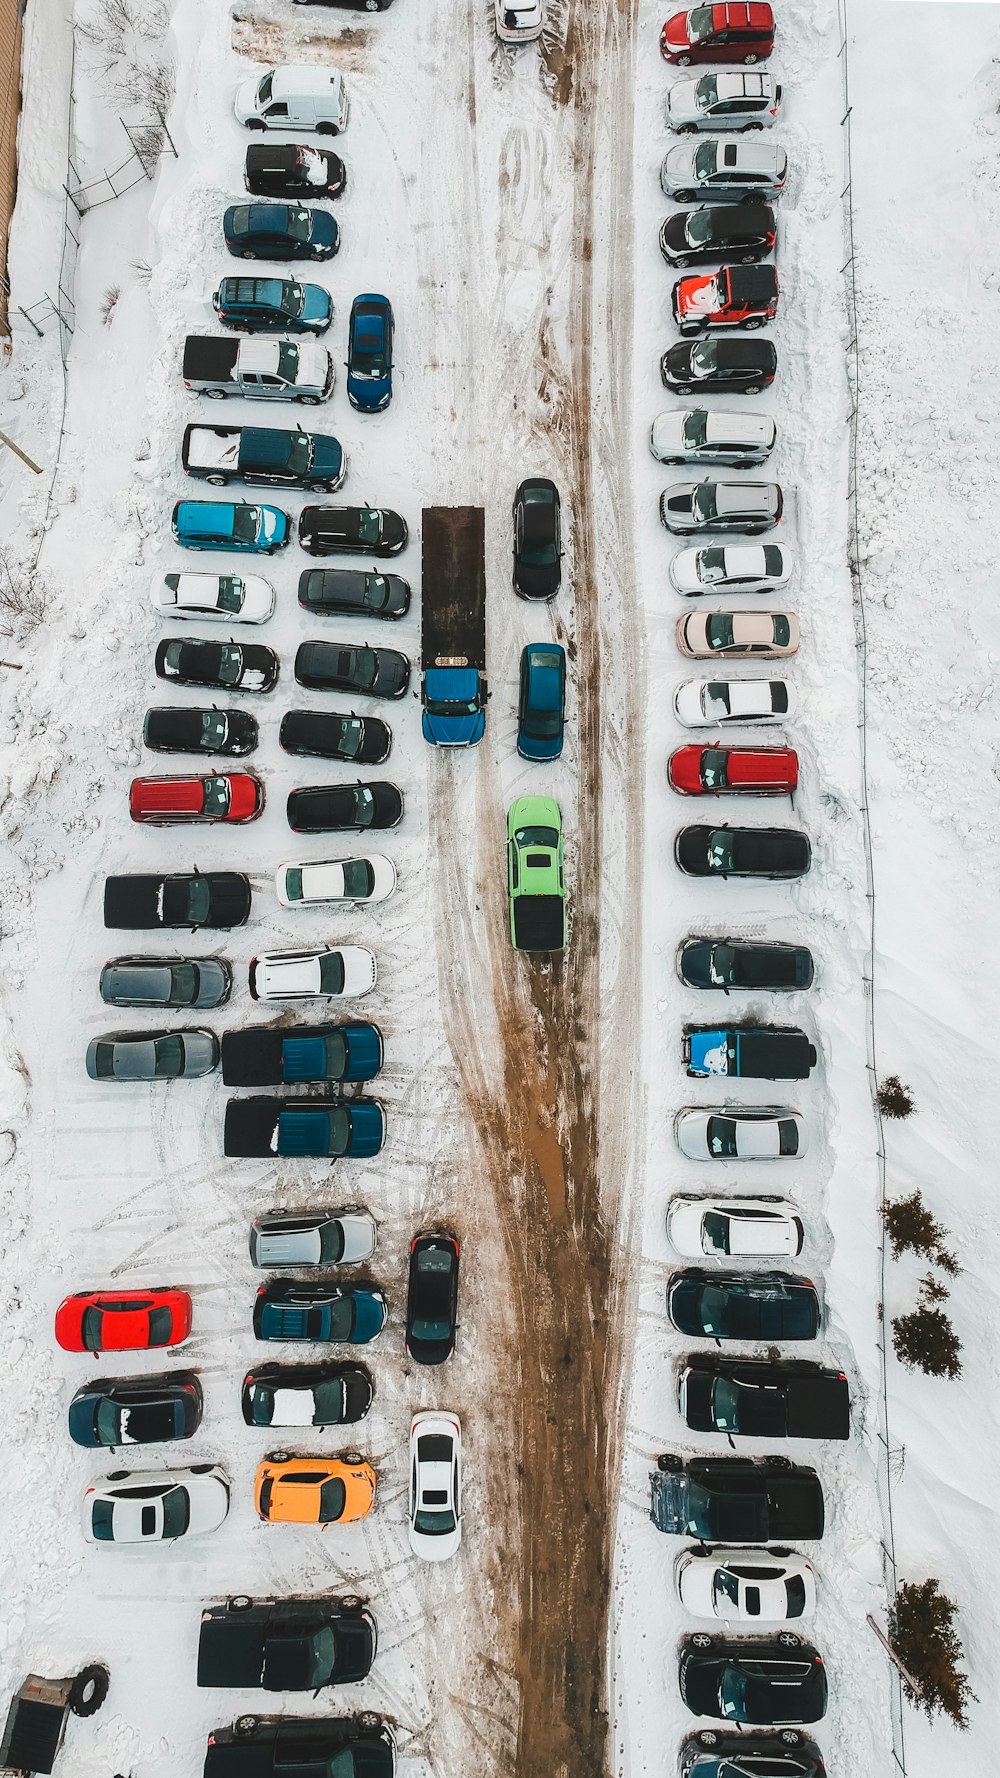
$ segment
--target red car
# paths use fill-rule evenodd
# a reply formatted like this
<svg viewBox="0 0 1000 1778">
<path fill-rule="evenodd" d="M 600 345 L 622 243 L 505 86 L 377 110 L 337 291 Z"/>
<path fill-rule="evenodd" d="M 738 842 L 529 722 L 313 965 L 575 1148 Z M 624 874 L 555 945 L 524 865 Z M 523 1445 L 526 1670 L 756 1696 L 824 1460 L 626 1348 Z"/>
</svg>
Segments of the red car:
<svg viewBox="0 0 1000 1778">
<path fill-rule="evenodd" d="M 681 66 L 710 61 L 721 61 L 751 65 L 770 56 L 774 45 L 774 26 L 772 6 L 751 0 L 751 4 L 723 3 L 703 5 L 674 14 L 665 22 L 660 39 L 661 55 L 671 64 Z"/>
<path fill-rule="evenodd" d="M 79 1293 L 63 1300 L 55 1314 L 55 1334 L 59 1346 L 70 1352 L 91 1352 L 151 1349 L 175 1345 L 187 1339 L 191 1328 L 191 1299 L 187 1292 L 171 1288 L 156 1288 L 147 1290 L 115 1290 Z"/>
<path fill-rule="evenodd" d="M 668 760 L 668 778 L 672 788 L 684 795 L 789 795 L 796 789 L 798 778 L 797 754 L 794 750 L 782 747 L 744 748 L 720 745 L 706 746 L 691 744 L 676 750 Z"/>
<path fill-rule="evenodd" d="M 161 825 L 191 823 L 245 823 L 256 819 L 262 812 L 265 800 L 264 784 L 252 773 L 213 774 L 203 777 L 158 777 L 135 779 L 130 787 L 130 815 L 134 822 Z"/>
<path fill-rule="evenodd" d="M 725 266 L 713 273 L 705 273 L 680 279 L 674 286 L 672 299 L 674 317 L 682 333 L 688 335 L 710 329 L 734 328 L 751 329 L 761 327 L 777 313 L 779 285 L 774 265 Z"/>
</svg>

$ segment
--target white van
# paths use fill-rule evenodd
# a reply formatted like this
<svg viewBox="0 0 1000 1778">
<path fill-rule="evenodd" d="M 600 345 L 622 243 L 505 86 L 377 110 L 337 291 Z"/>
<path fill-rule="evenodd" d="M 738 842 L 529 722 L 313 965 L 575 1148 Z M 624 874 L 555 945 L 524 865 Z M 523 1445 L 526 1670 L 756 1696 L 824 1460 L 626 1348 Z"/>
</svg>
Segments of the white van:
<svg viewBox="0 0 1000 1778">
<path fill-rule="evenodd" d="M 237 122 L 252 130 L 296 128 L 314 129 L 317 133 L 338 134 L 346 128 L 349 114 L 349 103 L 342 74 L 337 70 L 317 65 L 286 65 L 267 69 L 261 77 L 255 77 L 241 84 L 236 93 L 234 108 Z"/>
</svg>

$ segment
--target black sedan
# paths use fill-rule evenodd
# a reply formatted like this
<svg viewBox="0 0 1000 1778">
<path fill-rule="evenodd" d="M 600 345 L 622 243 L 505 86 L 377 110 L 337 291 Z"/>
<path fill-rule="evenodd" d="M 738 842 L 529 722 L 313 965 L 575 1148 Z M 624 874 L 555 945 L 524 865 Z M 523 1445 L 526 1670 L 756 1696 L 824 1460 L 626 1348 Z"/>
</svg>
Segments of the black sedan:
<svg viewBox="0 0 1000 1778">
<path fill-rule="evenodd" d="M 679 1382 L 679 1402 L 682 1419 L 693 1430 L 759 1438 L 800 1438 L 847 1439 L 850 1432 L 850 1392 L 846 1375 L 803 1360 L 769 1361 L 744 1361 L 715 1356 L 691 1355 L 682 1365 Z"/>
<path fill-rule="evenodd" d="M 143 742 L 150 750 L 165 753 L 199 753 L 242 758 L 256 749 L 259 737 L 257 720 L 245 712 L 165 706 L 150 708 L 145 715 L 143 727 Z"/>
<path fill-rule="evenodd" d="M 772 1725 L 813 1723 L 822 1719 L 827 1709 L 827 1684 L 825 1668 L 820 1653 L 791 1633 L 785 1632 L 770 1640 L 724 1639 L 698 1633 L 682 1642 L 678 1676 L 681 1695 L 689 1710 L 696 1715 L 720 1718 L 731 1723 Z"/>
<path fill-rule="evenodd" d="M 403 798 L 395 785 L 384 780 L 370 783 L 340 786 L 298 788 L 290 792 L 287 799 L 287 819 L 290 827 L 294 832 L 317 833 L 391 828 L 398 823 L 403 813 Z"/>
<path fill-rule="evenodd" d="M 524 480 L 517 489 L 513 510 L 513 582 L 515 591 L 521 598 L 550 600 L 558 593 L 561 582 L 561 508 L 558 490 L 552 481 L 543 477 Z"/>
<path fill-rule="evenodd" d="M 299 519 L 299 544 L 311 554 L 322 555 L 346 552 L 390 556 L 398 554 L 408 543 L 408 528 L 402 517 L 393 510 L 363 507 L 307 506 L 302 509 Z"/>
<path fill-rule="evenodd" d="M 178 1371 L 161 1374 L 96 1379 L 78 1389 L 69 1406 L 68 1427 L 71 1439 L 79 1446 L 115 1449 L 120 1445 L 147 1444 L 179 1440 L 192 1436 L 201 1422 L 203 1410 L 203 1392 L 196 1373 Z"/>
<path fill-rule="evenodd" d="M 251 910 L 251 888 L 247 876 L 236 872 L 114 876 L 106 879 L 104 898 L 104 923 L 106 928 L 132 930 L 164 928 L 227 929 L 245 924 Z"/>
<path fill-rule="evenodd" d="M 329 198 L 339 196 L 346 186 L 346 168 L 339 156 L 327 149 L 296 143 L 268 143 L 250 145 L 246 151 L 244 182 L 247 192 L 260 197 L 302 199 Z"/>
<path fill-rule="evenodd" d="M 410 609 L 411 591 L 408 582 L 400 576 L 393 574 L 382 575 L 360 570 L 306 570 L 299 577 L 298 602 L 304 609 L 321 614 L 328 612 L 363 615 L 386 619 L 402 618 Z"/>
<path fill-rule="evenodd" d="M 279 733 L 279 743 L 285 751 L 298 756 L 338 759 L 364 764 L 381 763 L 391 750 L 391 730 L 381 719 L 331 713 L 291 710 L 282 717 Z"/>
<path fill-rule="evenodd" d="M 721 338 L 683 341 L 670 348 L 661 359 L 661 376 L 664 386 L 675 393 L 683 394 L 713 391 L 724 393 L 756 394 L 773 382 L 777 367 L 777 353 L 770 339 L 744 340 Z"/>
<path fill-rule="evenodd" d="M 269 692 L 276 686 L 279 674 L 279 661 L 274 651 L 264 645 L 202 640 L 165 639 L 157 645 L 154 664 L 157 677 L 178 684 L 198 687 L 208 686 L 230 690 Z"/>
<path fill-rule="evenodd" d="M 754 263 L 765 258 L 775 245 L 776 227 L 774 209 L 767 203 L 746 203 L 735 206 L 703 206 L 692 210 L 676 212 L 665 220 L 660 231 L 659 241 L 662 257 L 671 266 L 676 267 L 699 263 L 722 262 Z"/>
<path fill-rule="evenodd" d="M 719 1729 L 704 1729 L 684 1742 L 680 1753 L 680 1778 L 827 1778 L 826 1769 L 818 1748 L 811 1740 L 807 1741 L 796 1728 L 786 1728 L 776 1733 L 760 1735 L 731 1734 Z"/>
<path fill-rule="evenodd" d="M 694 1337 L 756 1341 L 813 1340 L 819 1335 L 820 1305 L 813 1283 L 782 1272 L 730 1273 L 691 1268 L 673 1274 L 667 1290 L 667 1310 L 672 1323 L 682 1333 Z"/>
<path fill-rule="evenodd" d="M 697 989 L 720 988 L 727 993 L 732 989 L 786 991 L 809 988 L 814 978 L 814 963 L 810 951 L 805 947 L 776 943 L 766 943 L 723 939 L 687 941 L 682 947 L 678 959 L 678 972 L 682 981 Z"/>
<path fill-rule="evenodd" d="M 406 694 L 410 677 L 410 661 L 401 652 L 390 649 L 322 642 L 310 642 L 299 645 L 295 659 L 294 672 L 297 682 L 311 689 L 353 691 L 380 698 L 400 698 Z"/>
<path fill-rule="evenodd" d="M 682 872 L 693 876 L 758 877 L 776 880 L 798 878 L 807 873 L 811 862 L 811 848 L 808 836 L 796 830 L 781 828 L 740 828 L 693 825 L 681 829 L 675 840 L 675 859 Z"/>
<path fill-rule="evenodd" d="M 326 1686 L 361 1682 L 371 1670 L 377 1647 L 376 1620 L 360 1601 L 293 1599 L 257 1602 L 239 1595 L 225 1604 L 202 1611 L 196 1684 L 201 1687 L 260 1688 L 270 1691 L 316 1691 Z"/>
<path fill-rule="evenodd" d="M 411 1241 L 406 1326 L 406 1347 L 411 1357 L 421 1365 L 437 1365 L 446 1361 L 454 1351 L 457 1323 L 459 1268 L 459 1243 L 454 1235 L 445 1231 L 429 1231 L 417 1236 Z"/>
<path fill-rule="evenodd" d="M 242 1395 L 242 1413 L 246 1425 L 267 1428 L 287 1425 L 316 1427 L 355 1423 L 367 1415 L 375 1394 L 370 1373 L 363 1365 L 328 1363 L 292 1365 L 273 1363 L 256 1367 L 244 1377 Z"/>
</svg>

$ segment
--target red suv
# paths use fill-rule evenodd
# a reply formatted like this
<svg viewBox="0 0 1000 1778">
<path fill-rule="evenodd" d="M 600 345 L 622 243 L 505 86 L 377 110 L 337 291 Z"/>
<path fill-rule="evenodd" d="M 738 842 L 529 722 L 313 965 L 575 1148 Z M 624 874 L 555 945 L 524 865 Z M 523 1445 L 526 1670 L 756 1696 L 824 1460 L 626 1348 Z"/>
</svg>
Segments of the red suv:
<svg viewBox="0 0 1000 1778">
<path fill-rule="evenodd" d="M 256 819 L 263 810 L 265 798 L 263 783 L 251 773 L 213 774 L 203 777 L 164 777 L 142 778 L 133 781 L 130 790 L 130 815 L 134 822 L 162 825 L 192 823 L 245 823 Z"/>
<path fill-rule="evenodd" d="M 707 746 L 692 744 L 677 749 L 668 760 L 668 778 L 672 788 L 684 795 L 791 795 L 796 789 L 798 778 L 797 754 L 794 750 L 782 747 L 735 747 L 719 745 Z"/>
<path fill-rule="evenodd" d="M 674 14 L 665 22 L 660 39 L 661 55 L 672 65 L 685 66 L 701 62 L 719 61 L 752 65 L 771 56 L 774 43 L 774 26 L 772 6 L 751 0 L 750 4 L 724 3 L 700 6 Z"/>
</svg>

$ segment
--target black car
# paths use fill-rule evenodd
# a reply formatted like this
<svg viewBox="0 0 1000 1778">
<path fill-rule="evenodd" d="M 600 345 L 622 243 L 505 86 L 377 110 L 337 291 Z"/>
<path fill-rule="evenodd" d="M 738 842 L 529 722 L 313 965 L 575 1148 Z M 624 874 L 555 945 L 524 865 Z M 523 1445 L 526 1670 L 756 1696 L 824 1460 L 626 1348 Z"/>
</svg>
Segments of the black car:
<svg viewBox="0 0 1000 1778">
<path fill-rule="evenodd" d="M 150 708 L 145 715 L 143 726 L 143 743 L 149 750 L 166 753 L 196 753 L 241 757 L 255 751 L 260 737 L 255 717 L 243 712 L 226 710 L 166 706 Z"/>
<path fill-rule="evenodd" d="M 307 552 L 318 555 L 346 552 L 369 553 L 378 556 L 391 556 L 400 553 L 408 542 L 408 528 L 402 517 L 393 510 L 363 507 L 307 506 L 302 509 L 299 519 L 299 543 Z"/>
<path fill-rule="evenodd" d="M 410 609 L 411 591 L 408 582 L 400 576 L 393 574 L 382 575 L 362 570 L 305 570 L 300 575 L 298 585 L 298 602 L 304 609 L 321 614 L 327 612 L 357 614 L 387 619 L 402 618 Z"/>
<path fill-rule="evenodd" d="M 692 1430 L 762 1438 L 798 1438 L 847 1439 L 850 1433 L 850 1393 L 846 1375 L 805 1361 L 742 1361 L 713 1356 L 691 1355 L 683 1362 L 678 1385 L 681 1416 Z"/>
<path fill-rule="evenodd" d="M 274 651 L 264 645 L 203 640 L 167 639 L 158 643 L 153 664 L 157 677 L 177 684 L 259 692 L 270 692 L 278 681 L 279 661 Z"/>
<path fill-rule="evenodd" d="M 675 393 L 683 394 L 713 391 L 732 393 L 756 394 L 773 382 L 777 368 L 777 351 L 769 339 L 712 338 L 681 342 L 668 349 L 661 359 L 661 376 L 664 386 Z"/>
<path fill-rule="evenodd" d="M 692 825 L 680 830 L 675 839 L 675 859 L 681 871 L 692 876 L 758 877 L 776 880 L 798 878 L 807 873 L 811 862 L 811 848 L 808 836 L 796 830 L 781 828 L 734 828 L 725 824 L 719 827 Z"/>
<path fill-rule="evenodd" d="M 790 945 L 722 939 L 718 940 L 690 940 L 682 946 L 678 959 L 678 970 L 681 980 L 695 988 L 709 989 L 717 987 L 728 993 L 730 989 L 788 991 L 808 988 L 814 980 L 814 963 L 808 948 Z"/>
<path fill-rule="evenodd" d="M 813 1340 L 819 1335 L 820 1305 L 816 1289 L 810 1281 L 782 1272 L 735 1273 L 689 1268 L 672 1275 L 667 1292 L 667 1307 L 670 1320 L 680 1332 L 693 1337 L 758 1341 Z"/>
<path fill-rule="evenodd" d="M 436 1365 L 444 1362 L 453 1354 L 456 1336 L 459 1271 L 459 1243 L 454 1235 L 445 1231 L 430 1231 L 417 1236 L 411 1241 L 406 1326 L 406 1347 L 411 1357 L 419 1364 Z"/>
<path fill-rule="evenodd" d="M 391 649 L 323 642 L 308 642 L 300 645 L 295 656 L 294 675 L 299 683 L 311 689 L 357 691 L 373 697 L 398 698 L 404 696 L 409 686 L 410 662 L 401 652 Z"/>
<path fill-rule="evenodd" d="M 282 717 L 279 733 L 279 743 L 284 750 L 298 756 L 338 759 L 364 764 L 376 764 L 387 758 L 391 748 L 391 729 L 379 719 L 332 713 L 291 710 Z"/>
<path fill-rule="evenodd" d="M 395 785 L 385 780 L 365 784 L 300 788 L 290 792 L 287 799 L 287 821 L 293 832 L 318 833 L 390 828 L 398 823 L 403 813 L 403 798 Z"/>
<path fill-rule="evenodd" d="M 68 1427 L 72 1442 L 88 1448 L 167 1442 L 191 1437 L 201 1422 L 203 1410 L 203 1392 L 196 1373 L 178 1371 L 155 1375 L 151 1374 L 121 1378 L 98 1378 L 78 1389 L 69 1406 Z"/>
<path fill-rule="evenodd" d="M 722 1639 L 701 1632 L 682 1641 L 678 1673 L 681 1697 L 694 1715 L 721 1718 L 728 1722 L 769 1725 L 814 1723 L 826 1714 L 828 1689 L 824 1664 L 817 1650 L 788 1631 L 768 1640 Z"/>
<path fill-rule="evenodd" d="M 241 1404 L 246 1425 L 265 1428 L 284 1424 L 288 1402 L 293 1402 L 294 1426 L 320 1426 L 358 1423 L 368 1412 L 375 1394 L 370 1373 L 363 1365 L 328 1363 L 285 1365 L 271 1363 L 256 1367 L 244 1377 Z"/>
<path fill-rule="evenodd" d="M 329 150 L 298 143 L 268 142 L 249 146 L 246 151 L 244 182 L 247 191 L 256 196 L 279 198 L 329 198 L 341 195 L 346 183 L 346 169 L 340 157 Z"/>
<path fill-rule="evenodd" d="M 754 1459 L 735 1456 L 683 1459 L 674 1453 L 662 1454 L 651 1477 L 651 1518 L 659 1531 L 725 1545 L 737 1543 L 757 1544 L 776 1540 L 821 1539 L 824 1531 L 825 1511 L 822 1488 L 814 1469 L 795 1465 L 783 1456 Z"/>
<path fill-rule="evenodd" d="M 236 871 L 163 875 L 132 875 L 106 878 L 104 898 L 104 923 L 106 928 L 134 930 L 187 927 L 191 928 L 226 929 L 246 924 L 251 909 L 251 890 L 248 877 Z"/>
<path fill-rule="evenodd" d="M 366 1713 L 354 1718 L 239 1717 L 231 1728 L 216 1728 L 209 1736 L 202 1778 L 341 1778 L 392 1778 L 395 1771 L 395 1742 L 390 1728 L 372 1713 Z"/>
<path fill-rule="evenodd" d="M 786 1728 L 772 1734 L 756 1735 L 733 1734 L 714 1728 L 701 1731 L 684 1742 L 680 1751 L 680 1778 L 826 1778 L 826 1769 L 817 1746 L 794 1728 Z"/>
<path fill-rule="evenodd" d="M 692 210 L 675 212 L 663 222 L 659 237 L 661 254 L 668 264 L 676 267 L 722 260 L 751 263 L 761 260 L 774 248 L 776 237 L 775 212 L 767 203 L 745 203 L 738 206 L 702 206 Z"/>
<path fill-rule="evenodd" d="M 260 1688 L 271 1691 L 316 1691 L 325 1686 L 361 1682 L 371 1670 L 378 1644 L 375 1619 L 359 1600 L 286 1600 L 256 1602 L 244 1595 L 202 1612 L 196 1683 L 201 1687 Z"/>
<path fill-rule="evenodd" d="M 513 510 L 513 581 L 515 593 L 524 598 L 550 600 L 558 593 L 561 582 L 561 516 L 560 497 L 554 482 L 543 477 L 524 480 L 517 489 Z"/>
</svg>

